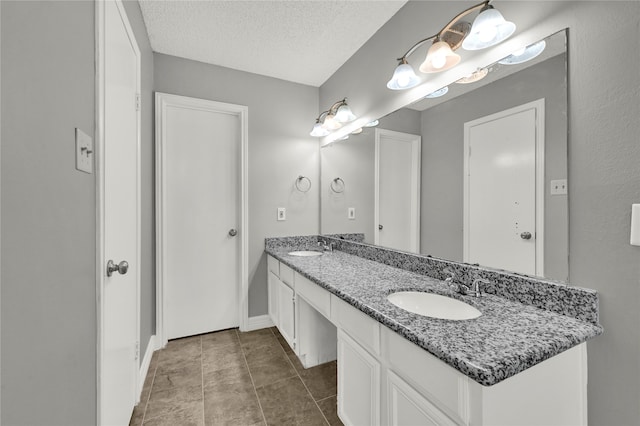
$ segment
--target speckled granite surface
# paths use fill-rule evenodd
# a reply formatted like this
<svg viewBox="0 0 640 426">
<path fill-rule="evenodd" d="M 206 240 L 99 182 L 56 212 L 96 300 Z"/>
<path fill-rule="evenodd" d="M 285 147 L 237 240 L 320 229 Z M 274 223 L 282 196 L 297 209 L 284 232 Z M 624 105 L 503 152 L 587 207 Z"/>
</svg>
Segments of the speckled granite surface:
<svg viewBox="0 0 640 426">
<path fill-rule="evenodd" d="M 478 298 L 453 294 L 443 282 L 427 275 L 398 268 L 341 251 L 327 252 L 317 257 L 297 257 L 286 254 L 291 250 L 308 248 L 298 245 L 272 244 L 266 246 L 266 251 L 298 272 L 424 349 L 482 385 L 493 385 L 559 353 L 602 333 L 600 325 L 489 294 Z M 391 293 L 403 290 L 426 291 L 449 296 L 462 300 L 480 310 L 483 315 L 473 320 L 455 321 L 432 318 L 410 313 L 399 308 L 387 301 L 386 296 Z"/>
</svg>

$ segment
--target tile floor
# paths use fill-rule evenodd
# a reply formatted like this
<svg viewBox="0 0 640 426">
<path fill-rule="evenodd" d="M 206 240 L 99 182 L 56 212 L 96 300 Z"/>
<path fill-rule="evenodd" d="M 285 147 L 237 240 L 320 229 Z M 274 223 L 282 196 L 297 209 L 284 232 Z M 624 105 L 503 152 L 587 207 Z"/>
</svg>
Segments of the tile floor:
<svg viewBox="0 0 640 426">
<path fill-rule="evenodd" d="M 305 370 L 275 327 L 244 333 L 234 329 L 171 341 L 166 348 L 154 353 L 142 393 L 141 401 L 134 411 L 130 425 L 265 425 L 342 425 L 336 414 L 336 361 Z"/>
</svg>

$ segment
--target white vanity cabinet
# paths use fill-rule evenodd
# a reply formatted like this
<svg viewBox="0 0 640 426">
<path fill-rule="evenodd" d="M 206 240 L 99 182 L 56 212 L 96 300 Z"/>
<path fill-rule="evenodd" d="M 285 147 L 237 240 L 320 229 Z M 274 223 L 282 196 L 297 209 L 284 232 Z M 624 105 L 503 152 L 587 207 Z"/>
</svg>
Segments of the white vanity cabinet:
<svg viewBox="0 0 640 426">
<path fill-rule="evenodd" d="M 279 330 L 283 337 L 294 351 L 296 346 L 295 305 L 295 289 L 294 273 L 292 269 L 281 263 L 275 258 L 267 256 L 268 270 L 268 289 L 269 315 L 273 323 Z"/>
</svg>

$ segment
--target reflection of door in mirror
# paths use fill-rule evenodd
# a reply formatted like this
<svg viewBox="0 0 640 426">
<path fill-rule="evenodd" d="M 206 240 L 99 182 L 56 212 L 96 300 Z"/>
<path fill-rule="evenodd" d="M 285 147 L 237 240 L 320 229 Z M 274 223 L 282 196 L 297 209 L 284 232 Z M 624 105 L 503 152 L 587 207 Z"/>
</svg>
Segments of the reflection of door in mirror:
<svg viewBox="0 0 640 426">
<path fill-rule="evenodd" d="M 544 244 L 543 240 L 544 198 L 544 98 L 521 106 L 516 107 L 465 123 L 464 130 L 464 249 L 463 258 L 465 262 L 500 268 L 531 275 L 543 275 Z"/>
<path fill-rule="evenodd" d="M 421 136 L 382 129 L 375 129 L 375 221 L 375 227 L 374 231 L 375 243 L 383 246 L 400 250 L 419 253 L 420 189 L 420 164 Z"/>
</svg>

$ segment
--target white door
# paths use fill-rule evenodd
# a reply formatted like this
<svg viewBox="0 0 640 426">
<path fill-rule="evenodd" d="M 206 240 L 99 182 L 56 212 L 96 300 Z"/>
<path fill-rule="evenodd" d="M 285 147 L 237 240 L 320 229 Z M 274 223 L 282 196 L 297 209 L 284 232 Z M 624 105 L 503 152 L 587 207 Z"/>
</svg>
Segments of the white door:
<svg viewBox="0 0 640 426">
<path fill-rule="evenodd" d="M 420 215 L 420 174 L 421 136 L 381 129 L 375 129 L 375 218 L 374 241 L 377 245 L 415 253 L 419 252 L 420 231 L 419 227 Z"/>
<path fill-rule="evenodd" d="M 162 211 L 161 266 L 163 287 L 165 339 L 171 339 L 239 326 L 240 320 L 239 301 L 240 287 L 239 260 L 239 243 L 240 181 L 239 176 L 241 120 L 239 114 L 228 109 L 229 105 L 203 100 L 157 93 L 157 109 L 161 114 L 160 136 L 162 195 Z"/>
<path fill-rule="evenodd" d="M 101 59 L 101 65 L 103 90 L 98 98 L 104 119 L 101 138 L 99 180 L 103 186 L 100 190 L 102 197 L 102 254 L 99 263 L 101 271 L 101 351 L 99 408 L 100 423 L 106 425 L 127 424 L 137 399 L 139 319 L 139 263 L 140 259 L 139 212 L 139 116 L 137 99 L 139 88 L 140 54 L 121 2 L 107 1 L 98 3 L 101 33 L 100 40 L 104 41 Z M 107 274 L 107 266 L 110 259 L 118 269 Z"/>
<path fill-rule="evenodd" d="M 543 110 L 543 100 L 528 104 L 470 122 L 465 124 L 465 228 L 464 232 L 465 244 L 464 261 L 531 275 L 542 275 L 542 229 L 544 191 Z"/>
</svg>

